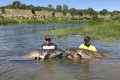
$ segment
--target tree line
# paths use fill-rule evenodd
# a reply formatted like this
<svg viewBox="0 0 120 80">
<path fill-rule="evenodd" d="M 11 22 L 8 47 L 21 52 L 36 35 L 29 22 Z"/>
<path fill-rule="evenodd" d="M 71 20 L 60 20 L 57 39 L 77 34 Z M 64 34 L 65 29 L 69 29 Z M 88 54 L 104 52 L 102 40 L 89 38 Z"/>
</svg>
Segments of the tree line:
<svg viewBox="0 0 120 80">
<path fill-rule="evenodd" d="M 27 10 L 31 10 L 34 15 L 36 10 L 37 11 L 46 10 L 56 12 L 62 12 L 65 16 L 68 12 L 69 13 L 73 16 L 76 15 L 84 16 L 82 15 L 88 15 L 91 16 L 89 17 L 94 16 L 99 14 L 104 16 L 108 14 L 114 15 L 119 14 L 120 14 L 120 11 L 116 10 L 112 11 L 111 12 L 106 9 L 104 9 L 100 11 L 96 11 L 92 8 L 85 9 L 81 9 L 69 8 L 66 4 L 62 5 L 57 5 L 55 9 L 50 3 L 47 7 L 40 6 L 28 5 L 24 4 L 19 1 L 15 1 L 11 4 L 6 6 L 0 7 L 2 11 L 2 13 L 4 13 L 6 8 L 9 9 L 18 9 Z"/>
</svg>

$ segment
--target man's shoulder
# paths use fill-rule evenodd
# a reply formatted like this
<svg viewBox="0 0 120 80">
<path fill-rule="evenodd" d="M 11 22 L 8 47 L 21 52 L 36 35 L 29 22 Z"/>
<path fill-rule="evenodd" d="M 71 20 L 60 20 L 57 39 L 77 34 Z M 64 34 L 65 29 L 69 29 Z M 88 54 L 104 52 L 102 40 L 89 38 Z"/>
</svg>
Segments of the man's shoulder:
<svg viewBox="0 0 120 80">
<path fill-rule="evenodd" d="M 80 48 L 84 47 L 84 44 L 82 44 L 78 47 Z"/>
<path fill-rule="evenodd" d="M 91 50 L 97 52 L 97 50 L 95 46 L 91 45 L 90 48 Z"/>
<path fill-rule="evenodd" d="M 44 42 L 41 46 L 45 46 Z"/>
<path fill-rule="evenodd" d="M 51 43 L 51 47 L 52 46 L 56 47 L 54 48 L 57 49 L 57 45 L 55 43 Z"/>
<path fill-rule="evenodd" d="M 84 44 L 79 45 L 82 46 L 84 46 Z"/>
<path fill-rule="evenodd" d="M 91 45 L 89 46 L 92 48 L 97 48 L 95 46 Z"/>
<path fill-rule="evenodd" d="M 50 43 L 50 45 L 57 45 L 54 43 Z"/>
</svg>

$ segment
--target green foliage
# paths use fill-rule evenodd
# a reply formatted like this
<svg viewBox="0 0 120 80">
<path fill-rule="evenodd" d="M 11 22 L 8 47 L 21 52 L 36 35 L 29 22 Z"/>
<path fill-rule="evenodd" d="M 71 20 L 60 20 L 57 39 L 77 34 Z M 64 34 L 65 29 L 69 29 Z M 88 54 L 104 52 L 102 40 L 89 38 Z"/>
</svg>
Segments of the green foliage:
<svg viewBox="0 0 120 80">
<path fill-rule="evenodd" d="M 52 12 L 52 17 L 55 17 L 55 11 Z"/>
<path fill-rule="evenodd" d="M 53 11 L 53 8 L 51 4 L 48 5 L 48 10 L 51 11 Z"/>
<path fill-rule="evenodd" d="M 96 15 L 98 13 L 92 8 L 88 8 L 88 14 L 91 16 Z"/>
<path fill-rule="evenodd" d="M 0 15 L 0 19 L 5 19 L 3 18 L 5 17 Z"/>
<path fill-rule="evenodd" d="M 20 1 L 15 1 L 14 3 L 13 1 L 13 6 L 16 7 L 16 8 L 21 6 L 22 5 Z"/>
<path fill-rule="evenodd" d="M 70 20 L 64 19 L 59 20 L 59 18 L 54 18 L 43 20 L 37 20 L 39 19 L 35 16 L 33 16 L 30 20 L 29 18 L 31 17 L 26 17 L 22 16 L 24 17 L 17 17 L 13 19 L 7 19 L 9 18 L 6 19 L 2 18 L 4 19 L 0 20 L 0 25 L 14 24 L 57 24 L 62 23 L 60 24 L 67 23 L 79 23 L 82 21 L 76 20 L 78 21 L 74 20 Z M 44 19 L 45 19 L 45 18 L 43 15 Z"/>
<path fill-rule="evenodd" d="M 111 19 L 114 20 L 119 20 L 120 22 L 120 16 L 115 16 Z"/>
<path fill-rule="evenodd" d="M 92 20 L 99 20 L 98 15 L 93 15 L 92 18 Z"/>
<path fill-rule="evenodd" d="M 1 10 L 4 15 L 5 12 L 5 8 L 3 7 L 1 7 Z"/>
<path fill-rule="evenodd" d="M 115 16 L 120 14 L 120 11 L 115 10 L 110 13 L 112 14 L 110 15 Z"/>
<path fill-rule="evenodd" d="M 32 14 L 36 16 L 35 10 L 33 9 L 31 10 Z"/>
<path fill-rule="evenodd" d="M 47 7 L 42 7 L 38 6 L 36 7 L 32 5 L 29 5 L 23 4 L 19 1 L 15 1 L 11 4 L 6 6 L 4 6 L 4 8 L 13 9 L 20 9 L 27 10 L 25 9 L 30 10 L 34 9 L 36 11 L 41 11 L 42 9 L 45 10 L 49 10 L 49 8 Z"/>
<path fill-rule="evenodd" d="M 63 13 L 65 17 L 68 11 L 68 7 L 65 3 L 63 6 Z"/>
<path fill-rule="evenodd" d="M 99 12 L 101 15 L 106 15 L 110 12 L 106 9 L 104 9 Z"/>
<path fill-rule="evenodd" d="M 112 40 L 116 39 L 120 39 L 120 30 L 119 32 L 120 28 L 120 21 L 116 20 L 118 21 L 114 21 L 110 20 L 112 21 L 98 21 L 92 22 L 93 24 L 87 26 L 83 26 L 72 28 L 65 28 L 52 30 L 48 31 L 48 34 L 55 35 L 64 35 L 77 34 L 84 35 L 88 35 L 94 38 L 99 39 L 106 40 L 104 39 L 109 40 L 114 39 Z"/>
<path fill-rule="evenodd" d="M 11 19 L 2 19 L 4 20 L 0 20 L 0 25 L 13 24 L 19 24 L 19 21 L 18 21 Z"/>
<path fill-rule="evenodd" d="M 62 6 L 61 5 L 57 5 L 56 8 L 57 13 L 58 12 L 62 12 Z"/>
<path fill-rule="evenodd" d="M 77 10 L 75 8 L 71 8 L 69 11 L 71 14 L 73 16 L 77 14 Z"/>
<path fill-rule="evenodd" d="M 63 13 L 65 17 L 68 12 L 71 13 L 72 16 L 77 15 L 83 16 L 84 15 L 89 15 L 92 20 L 92 17 L 98 14 L 100 14 L 104 16 L 108 14 L 110 14 L 114 16 L 115 15 L 116 15 L 120 14 L 120 11 L 116 11 L 110 12 L 106 9 L 100 10 L 102 11 L 97 12 L 92 8 L 85 9 L 81 10 L 73 8 L 70 8 L 70 10 L 66 4 L 62 5 L 58 5 L 57 4 L 56 9 L 50 4 L 49 3 L 48 7 L 38 6 L 28 5 L 24 4 L 19 1 L 15 1 L 11 4 L 6 6 L 0 7 L 1 8 L 3 13 L 5 13 L 5 12 L 4 8 L 15 9 L 20 9 L 27 10 L 25 9 L 29 10 L 33 10 L 32 11 L 34 15 L 34 11 L 38 11 L 45 10 L 59 12 L 63 12 Z"/>
<path fill-rule="evenodd" d="M 30 16 L 26 16 L 29 18 L 27 19 L 24 17 L 20 17 L 18 18 L 16 17 L 19 22 L 23 22 L 20 20 L 28 20 L 28 21 L 44 19 L 45 20 L 50 20 L 52 21 L 47 21 L 48 23 L 50 22 L 55 23 L 55 22 L 56 21 L 51 19 L 56 17 L 55 16 L 55 12 L 62 12 L 64 16 L 66 16 L 67 13 L 69 13 L 73 16 L 68 18 L 64 17 L 61 17 L 58 19 L 57 19 L 56 23 L 60 23 L 64 23 L 63 20 L 64 22 L 64 19 L 62 18 L 64 18 L 68 19 L 68 20 L 66 20 L 65 21 L 66 23 L 66 21 L 68 22 L 70 18 L 71 19 L 70 22 L 72 22 L 72 20 L 74 21 L 75 19 L 77 23 L 77 19 L 79 22 L 79 17 L 75 17 L 78 16 L 80 16 L 81 21 L 82 20 L 86 19 L 95 21 L 93 20 L 101 20 L 98 18 L 98 14 L 100 14 L 104 16 L 100 19 L 104 18 L 103 19 L 107 16 L 106 15 L 110 14 L 108 15 L 112 15 L 112 18 L 109 19 L 116 20 L 120 20 L 120 11 L 114 11 L 110 12 L 106 9 L 101 10 L 100 12 L 96 12 L 93 8 L 83 9 L 82 9 L 78 10 L 80 9 L 70 8 L 70 10 L 66 4 L 62 5 L 58 5 L 57 4 L 56 9 L 50 4 L 49 3 L 48 7 L 36 6 L 32 5 L 28 5 L 24 4 L 19 1 L 15 1 L 11 4 L 6 6 L 1 7 L 0 6 L 2 13 L 5 13 L 5 9 L 18 9 L 27 10 L 31 10 L 31 11 L 33 15 L 32 19 Z M 40 17 L 41 16 L 36 16 L 35 10 L 36 11 L 42 11 L 40 10 L 45 10 L 52 11 L 52 18 L 51 17 L 49 19 L 44 15 Z M 8 24 L 7 22 L 13 23 L 9 21 L 6 22 L 6 21 L 7 20 L 3 21 L 4 24 L 4 22 Z M 39 21 L 32 21 L 34 22 L 38 22 L 42 23 Z M 4 15 L 3 17 L 0 18 L 3 19 L 4 19 Z M 82 19 L 81 17 L 82 15 Z M 26 22 L 27 24 L 27 21 Z"/>
<path fill-rule="evenodd" d="M 83 16 L 84 12 L 83 14 L 83 10 L 77 10 L 77 14 L 81 16 Z"/>
</svg>

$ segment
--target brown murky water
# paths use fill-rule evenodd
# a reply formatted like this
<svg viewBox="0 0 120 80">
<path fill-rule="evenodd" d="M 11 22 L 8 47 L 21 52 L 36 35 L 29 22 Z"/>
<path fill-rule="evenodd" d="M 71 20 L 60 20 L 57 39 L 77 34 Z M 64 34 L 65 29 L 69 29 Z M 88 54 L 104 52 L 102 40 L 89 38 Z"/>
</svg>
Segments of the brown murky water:
<svg viewBox="0 0 120 80">
<path fill-rule="evenodd" d="M 88 60 L 74 61 L 66 59 L 54 59 L 52 60 L 40 61 L 29 60 L 23 56 L 25 55 L 29 55 L 29 51 L 30 52 L 36 49 L 40 48 L 41 45 L 45 36 L 40 33 L 49 29 L 65 27 L 74 26 L 78 26 L 82 24 L 56 24 L 52 25 L 48 24 L 46 25 L 24 25 L 18 26 L 20 25 L 8 26 L 0 26 L 0 80 L 120 80 L 120 47 L 120 43 L 119 41 L 109 42 L 104 42 L 97 40 L 93 40 L 92 44 L 96 46 L 98 50 L 98 52 L 105 52 L 112 53 L 112 57 L 108 58 L 104 58 L 99 60 Z M 58 36 L 52 36 L 52 41 L 57 44 L 59 48 L 65 49 L 66 48 L 77 47 L 83 42 L 83 38 L 82 36 L 74 35 L 70 35 L 68 36 L 62 36 L 56 37 Z"/>
</svg>

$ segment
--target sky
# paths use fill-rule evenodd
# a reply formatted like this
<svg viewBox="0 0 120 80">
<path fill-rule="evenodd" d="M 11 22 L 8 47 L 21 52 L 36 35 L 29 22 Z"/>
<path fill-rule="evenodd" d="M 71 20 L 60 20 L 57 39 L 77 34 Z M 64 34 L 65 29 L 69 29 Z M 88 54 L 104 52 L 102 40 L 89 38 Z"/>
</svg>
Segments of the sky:
<svg viewBox="0 0 120 80">
<path fill-rule="evenodd" d="M 103 9 L 108 9 L 109 11 L 118 10 L 120 11 L 120 0 L 18 0 L 25 4 L 29 5 L 33 4 L 31 5 L 38 6 L 48 6 L 48 4 L 50 4 L 54 7 L 56 7 L 56 5 L 64 5 L 65 4 L 69 6 L 69 8 L 83 9 L 92 8 L 96 10 L 97 11 L 99 11 Z M 2 6 L 10 4 L 14 1 L 17 1 L 15 0 L 0 0 L 0 6 Z"/>
</svg>

